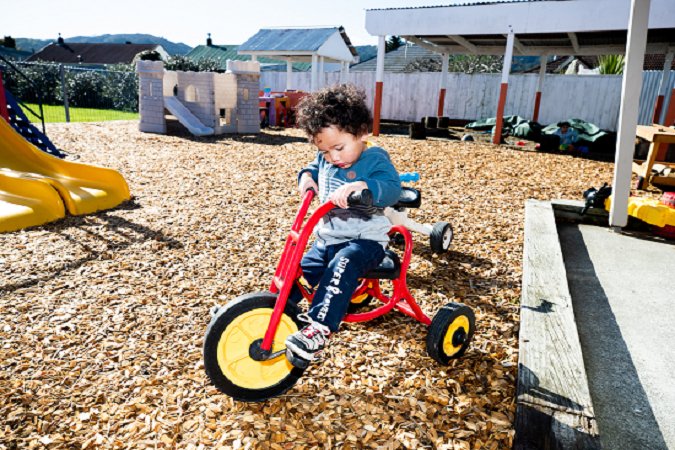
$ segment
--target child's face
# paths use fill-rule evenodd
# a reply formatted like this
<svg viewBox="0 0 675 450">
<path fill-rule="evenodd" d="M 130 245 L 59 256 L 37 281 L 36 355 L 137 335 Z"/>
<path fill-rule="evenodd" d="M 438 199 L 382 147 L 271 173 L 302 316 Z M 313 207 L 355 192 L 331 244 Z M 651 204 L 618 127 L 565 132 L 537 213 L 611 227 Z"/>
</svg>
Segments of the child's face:
<svg viewBox="0 0 675 450">
<path fill-rule="evenodd" d="M 314 137 L 314 143 L 327 161 L 334 166 L 345 169 L 350 167 L 359 160 L 362 152 L 366 149 L 367 133 L 361 133 L 359 137 L 347 132 L 341 131 L 336 127 L 331 126 L 324 129 Z"/>
<path fill-rule="evenodd" d="M 563 125 L 563 126 L 560 127 L 562 133 L 565 134 L 567 133 L 569 128 L 568 127 Z"/>
</svg>

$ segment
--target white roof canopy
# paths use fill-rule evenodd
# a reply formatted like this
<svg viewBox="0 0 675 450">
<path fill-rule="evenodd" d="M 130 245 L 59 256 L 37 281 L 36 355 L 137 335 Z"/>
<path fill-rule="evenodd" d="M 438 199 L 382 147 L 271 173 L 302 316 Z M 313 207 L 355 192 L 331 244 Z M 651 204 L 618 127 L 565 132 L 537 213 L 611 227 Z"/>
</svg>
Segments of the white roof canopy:
<svg viewBox="0 0 675 450">
<path fill-rule="evenodd" d="M 549 55 L 553 54 L 586 55 L 625 54 L 631 0 L 569 0 L 564 1 L 538 1 L 398 9 L 370 10 L 366 12 L 366 29 L 372 35 L 385 36 L 396 35 L 436 53 L 461 54 L 502 55 L 506 44 L 506 34 L 515 33 L 515 55 Z M 649 19 L 649 30 L 646 53 L 651 54 L 667 53 L 669 47 L 675 49 L 675 0 L 652 0 Z"/>
</svg>

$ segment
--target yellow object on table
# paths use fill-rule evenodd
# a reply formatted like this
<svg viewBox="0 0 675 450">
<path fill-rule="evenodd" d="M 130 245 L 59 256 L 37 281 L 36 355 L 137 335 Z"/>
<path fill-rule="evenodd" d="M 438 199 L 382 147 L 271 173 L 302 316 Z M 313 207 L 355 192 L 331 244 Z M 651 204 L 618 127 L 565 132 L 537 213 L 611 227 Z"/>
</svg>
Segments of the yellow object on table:
<svg viewBox="0 0 675 450">
<path fill-rule="evenodd" d="M 628 215 L 639 219 L 649 224 L 661 227 L 668 226 L 675 226 L 675 209 L 659 203 L 659 200 L 641 197 L 630 197 L 628 205 Z M 605 207 L 608 212 L 611 206 L 612 197 L 610 196 L 605 201 Z"/>
</svg>

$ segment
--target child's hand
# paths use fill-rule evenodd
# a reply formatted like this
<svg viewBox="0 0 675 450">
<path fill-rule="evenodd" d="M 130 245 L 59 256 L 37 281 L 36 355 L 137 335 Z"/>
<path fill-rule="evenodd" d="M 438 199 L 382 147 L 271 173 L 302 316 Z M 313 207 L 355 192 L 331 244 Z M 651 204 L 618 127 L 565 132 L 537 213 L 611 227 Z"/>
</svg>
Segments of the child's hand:
<svg viewBox="0 0 675 450">
<path fill-rule="evenodd" d="M 313 188 L 318 195 L 319 190 L 318 185 L 314 181 L 310 173 L 305 171 L 302 176 L 299 183 L 298 187 L 302 198 L 304 196 L 309 188 Z"/>
<path fill-rule="evenodd" d="M 347 184 L 342 186 L 332 193 L 330 200 L 335 205 L 343 209 L 347 209 L 349 205 L 347 201 L 348 198 L 351 193 L 363 190 L 368 188 L 367 183 L 363 181 L 359 181 Z"/>
</svg>

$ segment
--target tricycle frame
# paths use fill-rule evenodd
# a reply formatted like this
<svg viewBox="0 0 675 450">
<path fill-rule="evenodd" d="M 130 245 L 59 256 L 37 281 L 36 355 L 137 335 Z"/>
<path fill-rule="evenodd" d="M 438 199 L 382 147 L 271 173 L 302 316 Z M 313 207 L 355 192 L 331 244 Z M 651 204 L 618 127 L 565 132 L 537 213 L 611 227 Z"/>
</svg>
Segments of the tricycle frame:
<svg viewBox="0 0 675 450">
<path fill-rule="evenodd" d="M 296 218 L 288 235 L 284 249 L 271 284 L 270 291 L 279 295 L 261 346 L 262 352 L 270 352 L 284 310 L 291 290 L 296 281 L 302 274 L 300 263 L 312 231 L 322 217 L 328 212 L 335 207 L 330 201 L 320 206 L 302 226 L 315 194 L 314 190 L 308 190 L 303 199 Z M 346 322 L 364 322 L 380 316 L 395 308 L 427 325 L 431 325 L 431 319 L 424 314 L 409 291 L 406 284 L 406 276 L 412 254 L 413 244 L 411 233 L 402 225 L 393 225 L 389 234 L 400 233 L 405 237 L 405 250 L 401 264 L 401 272 L 397 279 L 392 280 L 393 292 L 391 296 L 384 295 L 380 288 L 378 279 L 363 279 L 353 296 L 367 294 L 385 303 L 374 310 L 357 314 L 348 314 L 342 319 Z M 303 292 L 303 296 L 311 303 L 313 295 L 308 295 Z"/>
</svg>

